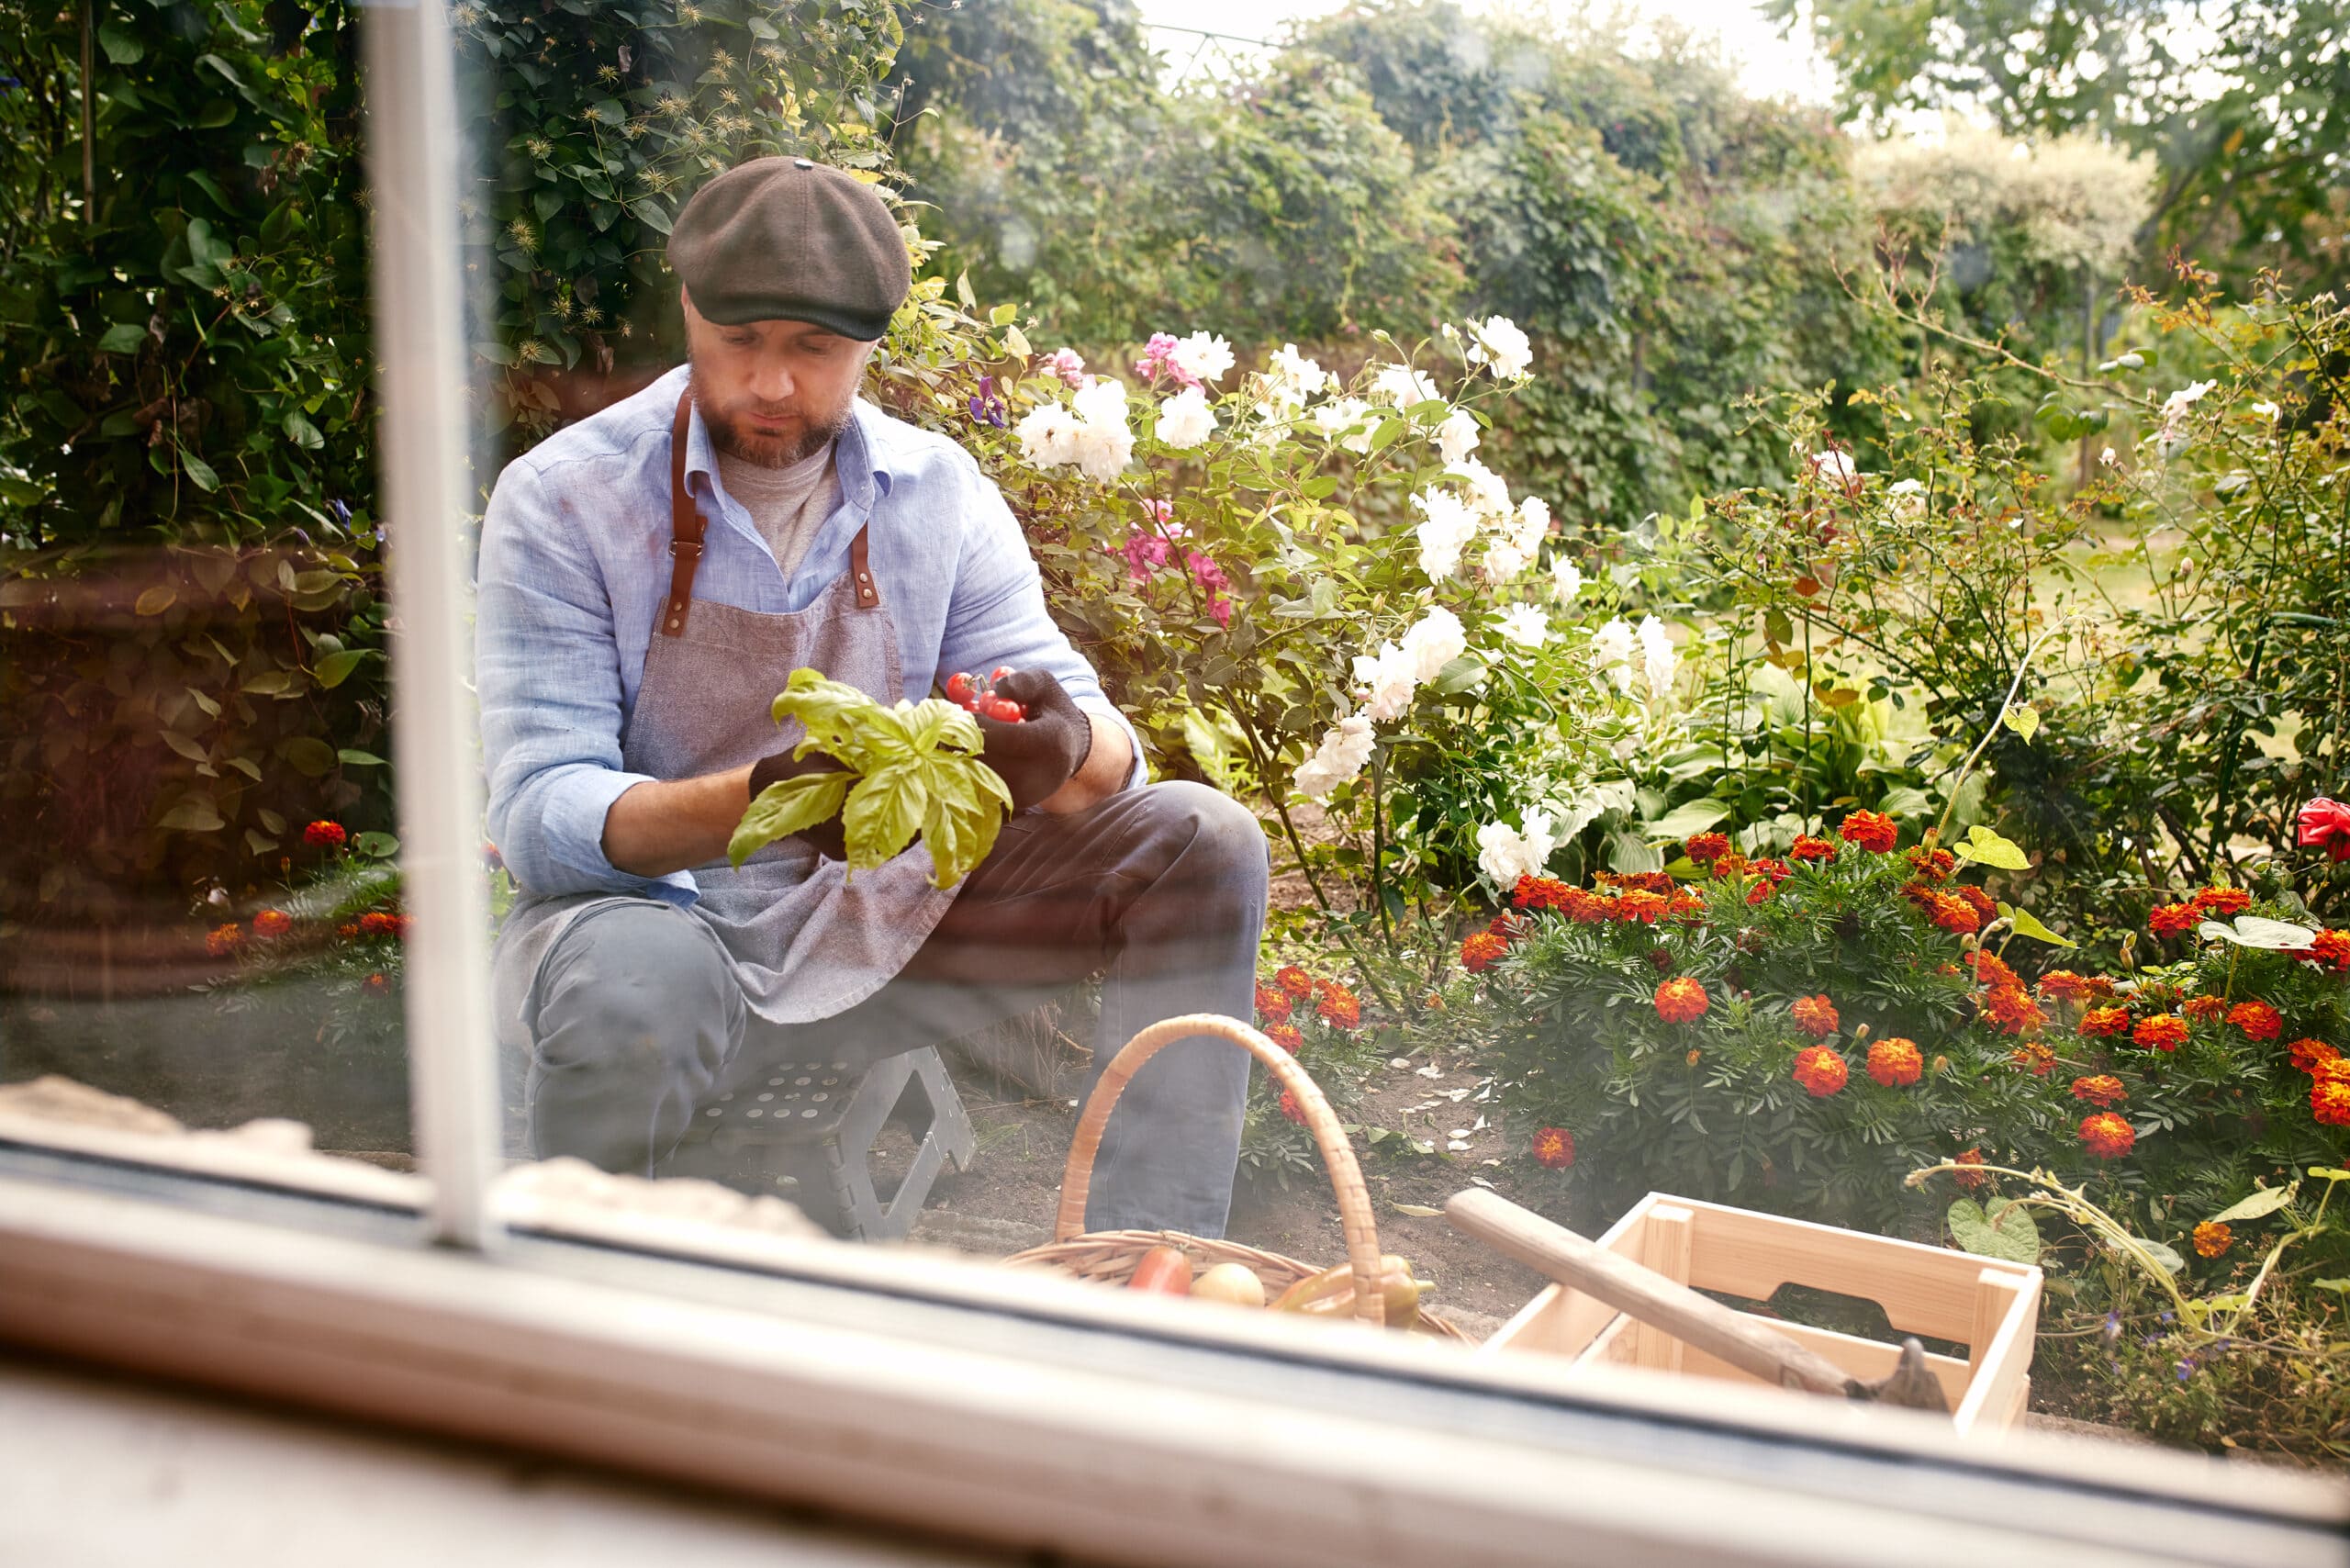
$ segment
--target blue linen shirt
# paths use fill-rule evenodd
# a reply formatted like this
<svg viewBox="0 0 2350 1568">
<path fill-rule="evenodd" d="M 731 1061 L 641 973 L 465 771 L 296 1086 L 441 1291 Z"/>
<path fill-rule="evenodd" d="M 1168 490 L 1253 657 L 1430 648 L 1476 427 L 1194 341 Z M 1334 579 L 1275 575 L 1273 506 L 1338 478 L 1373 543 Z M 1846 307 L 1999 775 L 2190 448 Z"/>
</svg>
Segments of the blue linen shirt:
<svg viewBox="0 0 2350 1568">
<path fill-rule="evenodd" d="M 645 893 L 688 906 L 699 894 L 688 870 L 649 879 L 614 868 L 601 848 L 605 816 L 615 800 L 648 777 L 622 770 L 622 743 L 671 574 L 669 465 L 675 405 L 688 377 L 681 366 L 632 397 L 559 432 L 505 467 L 484 516 L 477 587 L 476 671 L 487 779 L 489 831 L 515 880 L 531 894 Z M 800 611 L 843 574 L 856 530 L 868 525 L 868 558 L 899 637 L 905 698 L 919 701 L 952 672 L 1008 666 L 1050 670 L 1081 708 L 1111 717 L 1126 729 L 1136 759 L 1126 788 L 1144 776 L 1140 744 L 1046 610 L 1039 572 L 1008 506 L 968 454 L 943 436 L 916 429 L 860 400 L 834 449 L 841 498 L 788 582 L 746 509 L 725 494 L 699 409 L 690 417 L 686 484 L 700 501 L 707 532 L 694 596 L 761 614 Z"/>
</svg>

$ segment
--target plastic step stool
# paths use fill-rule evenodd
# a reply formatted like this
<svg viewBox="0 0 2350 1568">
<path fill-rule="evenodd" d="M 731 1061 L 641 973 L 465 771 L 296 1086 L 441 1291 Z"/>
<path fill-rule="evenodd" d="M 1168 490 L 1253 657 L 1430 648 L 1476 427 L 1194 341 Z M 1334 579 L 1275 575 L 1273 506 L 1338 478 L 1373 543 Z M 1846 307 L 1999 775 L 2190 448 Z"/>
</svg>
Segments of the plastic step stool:
<svg viewBox="0 0 2350 1568">
<path fill-rule="evenodd" d="M 849 1239 L 894 1240 L 905 1238 L 946 1161 L 968 1170 L 976 1148 L 972 1125 L 935 1047 L 885 1057 L 861 1074 L 841 1061 L 778 1061 L 702 1108 L 662 1174 L 706 1176 L 746 1191 L 784 1196 L 834 1235 Z M 870 1164 L 874 1141 L 892 1117 L 907 1121 L 917 1145 L 908 1170 L 887 1203 L 880 1199 Z"/>
</svg>

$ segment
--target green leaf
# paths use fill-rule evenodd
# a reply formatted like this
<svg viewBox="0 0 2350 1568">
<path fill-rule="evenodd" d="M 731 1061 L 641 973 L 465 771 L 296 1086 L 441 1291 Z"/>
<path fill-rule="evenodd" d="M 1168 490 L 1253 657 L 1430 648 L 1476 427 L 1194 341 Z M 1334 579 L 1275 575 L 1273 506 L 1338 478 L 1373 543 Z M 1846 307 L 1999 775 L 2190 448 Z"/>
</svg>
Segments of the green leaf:
<svg viewBox="0 0 2350 1568">
<path fill-rule="evenodd" d="M 133 322 L 119 322 L 109 327 L 100 339 L 97 347 L 100 352 L 114 353 L 134 353 L 148 335 L 144 327 Z"/>
<path fill-rule="evenodd" d="M 355 853 L 379 859 L 390 859 L 399 851 L 399 842 L 393 834 L 376 831 L 360 833 L 352 841 L 352 847 Z"/>
<path fill-rule="evenodd" d="M 140 593 L 133 604 L 134 612 L 141 617 L 159 615 L 165 611 L 176 601 L 176 588 L 167 584 L 151 587 Z"/>
<path fill-rule="evenodd" d="M 923 764 L 912 761 L 891 762 L 859 779 L 850 790 L 842 814 L 850 868 L 854 870 L 878 867 L 904 849 L 919 829 L 927 812 L 932 793 Z"/>
<path fill-rule="evenodd" d="M 2327 1278 L 2309 1281 L 2311 1287 L 2339 1294 L 2350 1294 L 2350 1278 Z"/>
<path fill-rule="evenodd" d="M 2291 1202 L 2298 1189 L 2298 1182 L 2277 1188 L 2259 1188 L 2235 1204 L 2210 1217 L 2210 1223 L 2222 1223 L 2260 1218 L 2273 1213 Z"/>
<path fill-rule="evenodd" d="M 334 748 L 314 736 L 292 736 L 276 746 L 277 754 L 304 775 L 314 778 L 321 777 L 334 768 L 337 759 Z"/>
<path fill-rule="evenodd" d="M 728 851 L 729 863 L 738 869 L 751 856 L 775 841 L 826 821 L 838 812 L 855 776 L 844 771 L 822 771 L 798 775 L 767 787 L 753 801 L 730 838 Z"/>
<path fill-rule="evenodd" d="M 371 752 L 352 748 L 341 748 L 336 753 L 338 762 L 347 767 L 377 767 L 386 766 L 386 760 Z"/>
<path fill-rule="evenodd" d="M 2028 912 L 2001 904 L 1999 908 L 2008 917 L 2016 935 L 2031 938 L 2066 948 L 2075 948 L 2078 944 L 2053 932 Z"/>
<path fill-rule="evenodd" d="M 182 800 L 158 820 L 157 826 L 164 830 L 198 833 L 217 831 L 226 825 L 210 799 L 191 795 Z"/>
<path fill-rule="evenodd" d="M 2207 939 L 2225 941 L 2240 946 L 2269 951 L 2296 951 L 2310 948 L 2317 933 L 2312 928 L 2253 915 L 2240 915 L 2232 925 L 2217 922 L 2204 921 L 2199 927 L 2199 935 Z"/>
<path fill-rule="evenodd" d="M 1643 836 L 1652 840 L 1682 840 L 1711 828 L 1730 813 L 1729 803 L 1710 799 L 1700 799 L 1684 802 L 1657 820 L 1642 824 Z"/>
<path fill-rule="evenodd" d="M 177 451 L 181 465 L 192 482 L 207 493 L 218 489 L 220 482 L 217 472 L 200 458 L 182 447 Z"/>
<path fill-rule="evenodd" d="M 320 687 L 330 689 L 339 687 L 367 658 L 373 655 L 374 649 L 350 649 L 336 652 L 319 659 L 313 669 Z"/>
<path fill-rule="evenodd" d="M 303 689 L 305 678 L 299 671 L 281 670 L 264 670 L 246 679 L 240 689 L 247 694 L 282 698 L 297 695 Z"/>
<path fill-rule="evenodd" d="M 2333 1182 L 2350 1181 L 2350 1171 L 2342 1169 L 2318 1166 L 2306 1168 L 2306 1175 L 2311 1178 Z"/>
<path fill-rule="evenodd" d="M 139 63 L 145 56 L 144 43 L 137 35 L 117 23 L 107 22 L 99 26 L 96 32 L 97 40 L 109 63 L 118 66 L 127 66 Z"/>
<path fill-rule="evenodd" d="M 323 435 L 308 419 L 297 410 L 289 412 L 281 420 L 281 427 L 287 437 L 304 450 L 322 450 L 326 444 Z"/>
<path fill-rule="evenodd" d="M 2041 718 L 2036 709 L 2029 705 L 2021 705 L 2009 709 L 2004 715 L 2003 722 L 2007 727 L 2029 743 L 2040 727 Z"/>
<path fill-rule="evenodd" d="M 1987 827 L 1978 824 L 1970 829 L 1969 840 L 1956 846 L 1956 857 L 1963 861 L 1970 861 L 1998 868 L 2021 870 L 2030 868 L 2029 858 L 2020 847 Z"/>
<path fill-rule="evenodd" d="M 1954 1200 L 1946 1212 L 1946 1220 L 1954 1240 L 1969 1253 L 2030 1265 L 2038 1263 L 2042 1245 L 2036 1226 L 2029 1210 L 2013 1200 L 1998 1203 L 1988 1211 L 1970 1198 Z"/>
<path fill-rule="evenodd" d="M 2141 1247 L 2169 1272 L 2175 1274 L 2182 1272 L 2185 1268 L 2185 1261 L 2181 1255 L 2166 1244 L 2145 1238 L 2131 1238 L 2134 1242 Z"/>
</svg>

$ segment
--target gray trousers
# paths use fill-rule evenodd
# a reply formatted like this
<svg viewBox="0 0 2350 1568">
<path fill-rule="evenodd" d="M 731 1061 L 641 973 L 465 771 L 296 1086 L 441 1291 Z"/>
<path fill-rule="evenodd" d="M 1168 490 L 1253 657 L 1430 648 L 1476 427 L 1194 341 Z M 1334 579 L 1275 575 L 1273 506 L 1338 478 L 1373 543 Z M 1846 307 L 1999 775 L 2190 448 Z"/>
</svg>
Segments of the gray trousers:
<svg viewBox="0 0 2350 1568">
<path fill-rule="evenodd" d="M 1117 1049 L 1147 1025 L 1198 1011 L 1250 1019 L 1270 866 L 1262 830 L 1245 808 L 1203 786 L 1176 782 L 1121 792 L 1078 814 L 1015 816 L 910 965 L 871 998 L 830 1019 L 786 1027 L 751 1013 L 713 933 L 688 912 L 651 898 L 587 911 L 564 930 L 539 968 L 528 1014 L 534 1021 L 526 1089 L 530 1142 L 539 1158 L 573 1154 L 610 1170 L 655 1175 L 699 1107 L 778 1058 L 843 1059 L 856 1065 L 963 1036 L 1034 1007 L 1090 975 L 1105 978 L 1089 1092 Z M 1097 1155 L 1087 1228 L 1170 1228 L 1220 1238 L 1228 1218 L 1250 1058 L 1226 1041 L 1198 1037 L 1164 1048 L 1137 1074 L 1119 1102 Z"/>
</svg>

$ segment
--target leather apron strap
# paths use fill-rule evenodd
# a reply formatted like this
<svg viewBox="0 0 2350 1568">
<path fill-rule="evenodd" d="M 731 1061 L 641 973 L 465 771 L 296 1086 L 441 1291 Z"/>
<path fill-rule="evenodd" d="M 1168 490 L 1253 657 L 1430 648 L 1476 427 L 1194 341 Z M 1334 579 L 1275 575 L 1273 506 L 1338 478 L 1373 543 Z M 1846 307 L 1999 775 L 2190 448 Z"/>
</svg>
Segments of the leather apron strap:
<svg viewBox="0 0 2350 1568">
<path fill-rule="evenodd" d="M 673 425 L 671 470 L 672 536 L 670 550 L 673 559 L 671 585 L 659 626 L 663 636 L 682 636 L 691 603 L 692 588 L 704 547 L 704 521 L 685 484 L 687 455 L 692 406 L 690 387 L 680 393 Z M 868 563 L 867 525 L 860 527 L 850 545 L 850 567 L 857 607 L 862 610 L 878 609 L 881 599 Z"/>
</svg>

